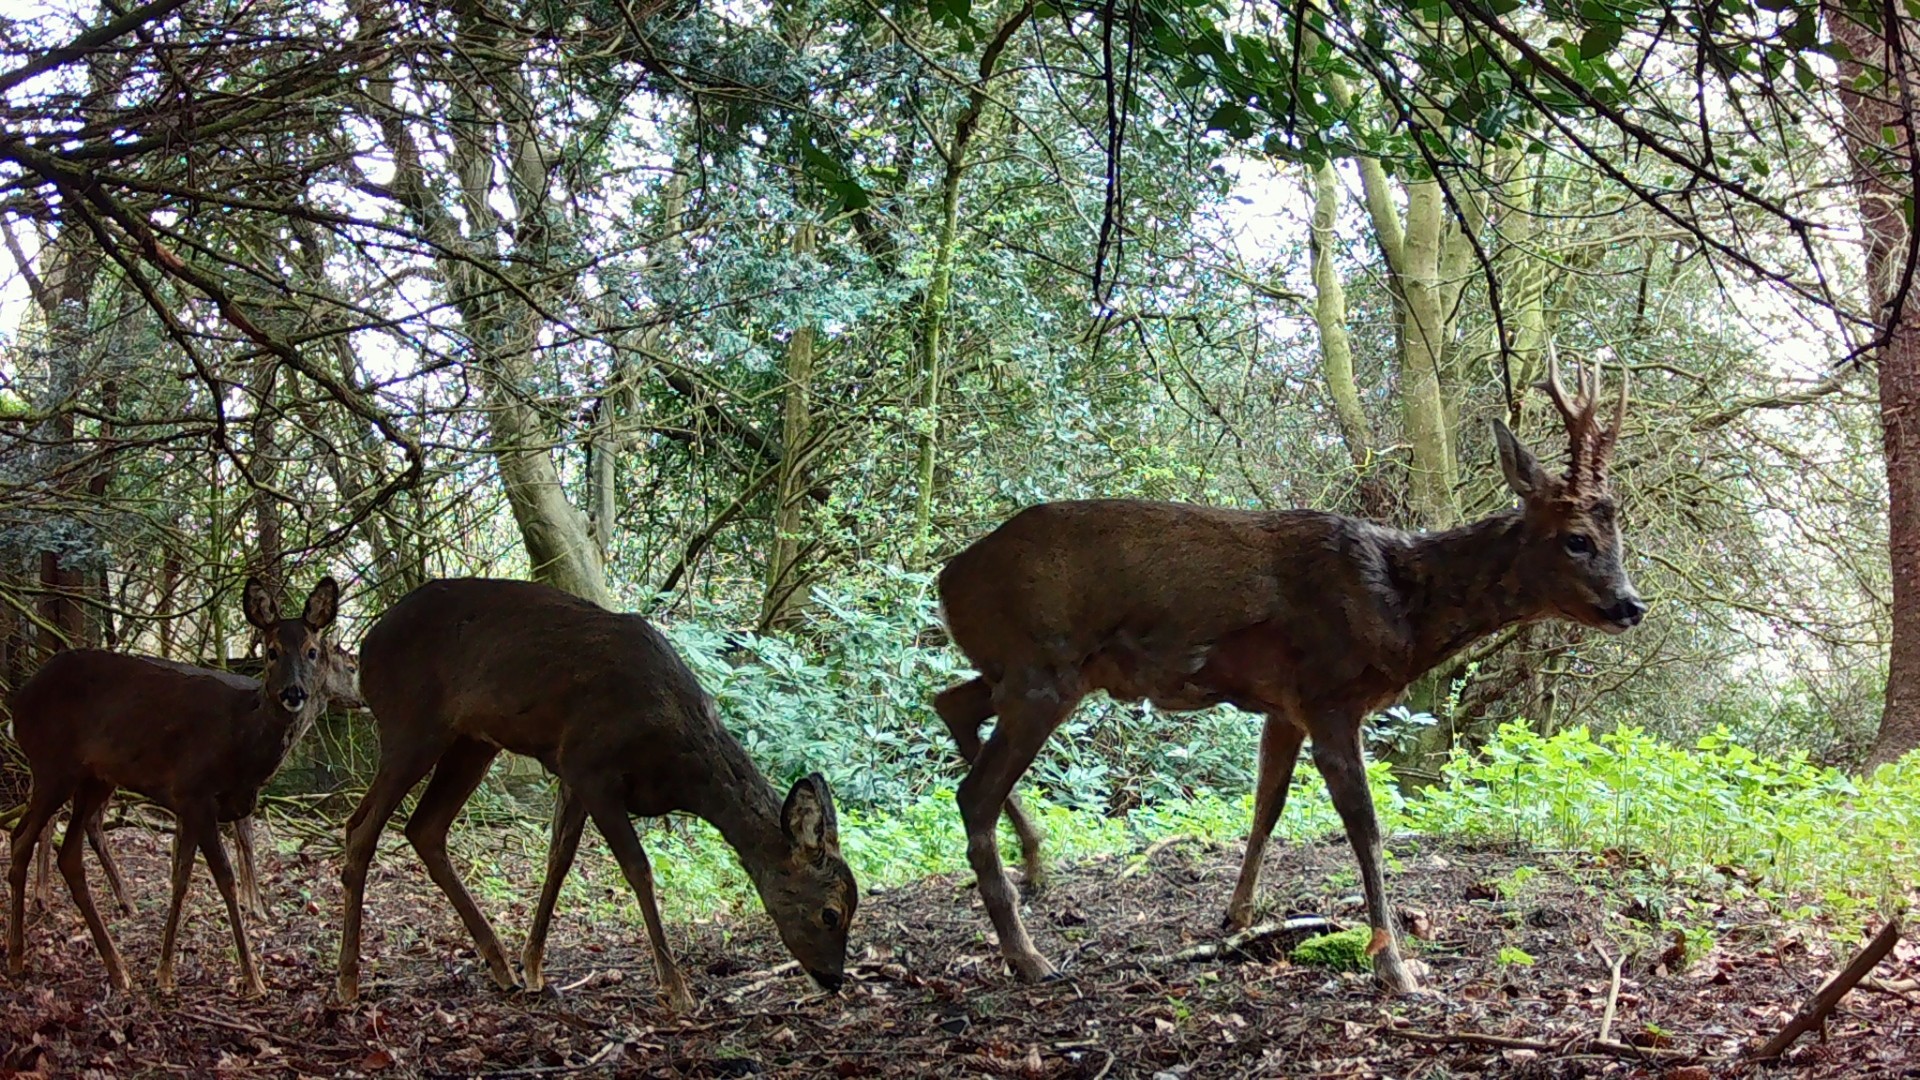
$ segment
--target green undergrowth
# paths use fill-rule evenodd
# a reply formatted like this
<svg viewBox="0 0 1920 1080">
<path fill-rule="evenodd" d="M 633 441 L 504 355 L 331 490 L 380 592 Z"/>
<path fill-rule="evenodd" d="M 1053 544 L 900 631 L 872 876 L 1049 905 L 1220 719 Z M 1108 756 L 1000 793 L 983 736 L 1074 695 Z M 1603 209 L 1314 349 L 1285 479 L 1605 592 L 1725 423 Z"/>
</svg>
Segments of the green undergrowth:
<svg viewBox="0 0 1920 1080">
<path fill-rule="evenodd" d="M 1692 748 L 1673 746 L 1629 728 L 1599 736 L 1577 728 L 1545 739 L 1518 725 L 1502 729 L 1489 746 L 1448 764 L 1442 784 L 1404 798 L 1380 763 L 1372 767 L 1374 800 L 1386 832 L 1518 841 L 1541 847 L 1582 851 L 1627 850 L 1676 875 L 1729 867 L 1788 916 L 1826 915 L 1839 925 L 1854 925 L 1898 901 L 1920 876 L 1920 754 L 1861 781 L 1798 758 L 1762 759 L 1719 734 L 1703 738 Z M 1025 802 L 1043 825 L 1050 865 L 1134 853 L 1152 841 L 1177 836 L 1238 846 L 1251 818 L 1251 797 L 1210 796 L 1152 804 L 1116 816 L 1067 807 L 1029 792 Z M 951 796 L 923 795 L 888 811 L 842 808 L 839 827 L 844 851 L 863 887 L 895 887 L 938 874 L 969 881 L 959 816 Z M 717 833 L 699 821 L 687 828 L 649 830 L 646 839 L 669 918 L 690 919 L 743 910 L 752 900 L 750 886 Z M 1286 839 L 1321 838 L 1341 829 L 1317 771 L 1298 771 L 1278 832 Z M 566 886 L 578 901 L 637 922 L 631 899 L 609 864 Z M 1009 865 L 1018 865 L 1018 848 L 1003 825 L 1003 851 Z"/>
</svg>

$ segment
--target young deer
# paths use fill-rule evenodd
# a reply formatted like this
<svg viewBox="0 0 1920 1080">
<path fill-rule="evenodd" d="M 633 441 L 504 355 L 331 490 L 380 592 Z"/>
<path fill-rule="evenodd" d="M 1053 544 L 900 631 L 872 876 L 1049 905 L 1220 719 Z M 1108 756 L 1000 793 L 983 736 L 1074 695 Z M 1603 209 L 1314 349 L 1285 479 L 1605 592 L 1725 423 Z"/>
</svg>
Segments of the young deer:
<svg viewBox="0 0 1920 1080">
<path fill-rule="evenodd" d="M 358 663 L 353 653 L 336 643 L 329 646 L 321 678 L 323 708 L 363 709 L 358 690 Z M 259 921 L 268 916 L 256 877 L 251 814 L 231 822 L 235 854 L 233 863 L 243 911 Z M 117 906 L 127 916 L 134 912 L 116 861 L 105 843 L 103 820 L 109 803 L 103 803 L 86 825 L 86 840 L 100 863 Z M 40 839 L 34 875 L 33 894 L 36 904 L 43 909 L 50 907 L 51 869 L 56 821 L 49 819 Z M 257 691 L 261 682 L 248 677 L 154 659 L 192 673 L 217 673 L 237 689 Z"/>
<path fill-rule="evenodd" d="M 58 863 L 117 990 L 131 988 L 124 966 L 90 895 L 80 855 L 87 825 L 118 786 L 137 791 L 176 815 L 171 903 L 164 931 L 157 980 L 161 991 L 173 989 L 172 957 L 181 909 L 189 887 L 195 847 L 202 853 L 226 904 L 247 993 L 262 995 L 217 823 L 244 818 L 287 751 L 323 709 L 324 630 L 335 620 L 338 585 L 328 576 L 313 590 L 299 619 L 280 619 L 277 602 L 257 578 L 247 581 L 243 606 L 248 621 L 264 633 L 269 666 L 263 682 L 165 661 L 94 650 L 57 652 L 12 698 L 15 738 L 29 763 L 33 783 L 26 813 L 15 830 L 9 877 L 12 900 L 8 937 L 8 969 L 16 976 L 24 971 L 24 904 L 29 862 L 47 821 L 62 804 L 72 800 L 70 821 Z"/>
<path fill-rule="evenodd" d="M 356 1000 L 365 878 L 382 829 L 407 792 L 431 770 L 433 776 L 406 825 L 407 838 L 465 923 L 499 988 L 516 985 L 497 936 L 460 881 L 447 853 L 448 828 L 502 749 L 536 758 L 561 781 L 546 876 L 523 957 L 526 988 L 540 989 L 544 942 L 561 883 L 574 858 L 585 820 L 591 816 L 639 899 L 662 988 L 675 1011 L 690 1012 L 695 1003 L 666 946 L 649 863 L 629 818 L 687 811 L 714 824 L 736 852 L 791 953 L 823 988 L 836 989 L 842 980 L 848 930 L 857 902 L 857 887 L 840 853 L 831 793 L 818 773 L 799 780 L 782 802 L 717 716 L 712 700 L 664 637 L 639 615 L 614 613 L 548 586 L 509 580 L 458 579 L 430 582 L 406 596 L 380 618 L 362 643 L 362 692 L 380 727 L 380 764 L 368 791 L 349 819 L 344 869 L 345 906 L 337 988 L 341 1002 Z"/>
<path fill-rule="evenodd" d="M 1502 472 L 1520 507 L 1444 533 L 1414 534 L 1314 511 L 1247 512 L 1172 503 L 1119 500 L 1039 504 L 1020 513 L 952 559 L 937 581 L 948 628 L 980 676 L 939 694 L 934 704 L 971 766 L 957 791 L 971 862 L 1004 956 L 1023 979 L 1043 979 L 1054 969 L 1035 949 L 1017 913 L 1018 894 L 1002 868 L 993 829 L 1003 807 L 1018 833 L 1029 874 L 1039 872 L 1039 835 L 1010 793 L 1052 731 L 1093 690 L 1179 712 L 1225 703 L 1265 714 L 1253 825 L 1226 922 L 1240 928 L 1250 923 L 1264 846 L 1280 814 L 1300 748 L 1307 736 L 1360 864 L 1378 977 L 1391 991 L 1412 991 L 1418 982 L 1402 960 L 1384 885 L 1381 842 L 1362 757 L 1362 723 L 1422 674 L 1474 640 L 1516 623 L 1558 617 L 1618 634 L 1639 623 L 1646 609 L 1621 566 L 1621 539 L 1604 471 L 1624 418 L 1626 386 L 1606 429 L 1594 419 L 1598 374 L 1580 380 L 1578 399 L 1570 402 L 1550 364 L 1548 390 L 1566 425 L 1571 459 L 1564 477 L 1550 477 L 1504 425 L 1494 422 Z M 995 731 L 982 746 L 980 727 L 997 715 Z"/>
</svg>

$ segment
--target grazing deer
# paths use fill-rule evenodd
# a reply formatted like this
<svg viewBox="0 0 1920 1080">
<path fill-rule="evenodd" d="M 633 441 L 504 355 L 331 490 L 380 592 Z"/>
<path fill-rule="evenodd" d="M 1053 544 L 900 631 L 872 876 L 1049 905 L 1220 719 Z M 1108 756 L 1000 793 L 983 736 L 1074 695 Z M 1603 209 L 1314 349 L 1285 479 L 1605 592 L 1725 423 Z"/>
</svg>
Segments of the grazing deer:
<svg viewBox="0 0 1920 1080">
<path fill-rule="evenodd" d="M 818 773 L 795 782 L 784 803 L 719 719 L 713 702 L 663 635 L 639 615 L 615 613 L 545 585 L 509 580 L 457 579 L 431 582 L 411 592 L 380 618 L 362 643 L 362 692 L 380 727 L 380 764 L 368 791 L 349 819 L 344 873 L 345 903 L 337 992 L 342 1003 L 356 1000 L 365 878 L 382 829 L 403 798 L 431 769 L 433 776 L 406 825 L 406 835 L 432 878 L 453 902 L 499 988 L 516 985 L 500 943 L 458 876 L 446 852 L 449 827 L 502 748 L 538 759 L 561 782 L 546 875 L 523 958 L 526 988 L 540 989 L 544 943 L 561 882 L 573 861 L 585 820 L 591 816 L 638 898 L 664 994 L 675 1011 L 691 1012 L 694 1000 L 666 945 L 649 864 L 629 817 L 686 811 L 714 824 L 737 853 L 788 949 L 819 985 L 833 991 L 842 983 L 848 928 L 857 904 L 857 885 L 840 854 L 833 800 Z"/>
<path fill-rule="evenodd" d="M 136 791 L 175 813 L 171 906 L 164 929 L 157 982 L 162 992 L 174 989 L 172 959 L 180 912 L 189 889 L 195 848 L 202 853 L 226 904 L 247 994 L 263 994 L 239 909 L 233 875 L 219 838 L 218 823 L 251 815 L 260 788 L 324 707 L 325 629 L 335 620 L 338 585 L 328 576 L 310 593 L 299 619 L 280 619 L 277 601 L 259 579 L 248 579 L 242 602 L 247 620 L 265 634 L 268 667 L 263 681 L 186 665 L 97 650 L 60 651 L 13 694 L 14 737 L 28 760 L 33 782 L 26 812 L 13 834 L 8 962 L 12 975 L 24 972 L 24 904 L 29 862 L 50 816 L 71 800 L 70 822 L 57 861 L 117 990 L 131 988 L 124 965 L 90 895 L 82 861 L 82 837 L 117 787 Z"/>
<path fill-rule="evenodd" d="M 1469 643 L 1516 623 L 1558 617 L 1619 634 L 1640 622 L 1646 610 L 1621 564 L 1621 533 L 1605 473 L 1628 400 L 1624 380 L 1610 427 L 1595 422 L 1598 371 L 1580 381 L 1570 402 L 1551 363 L 1547 388 L 1566 425 L 1571 461 L 1563 477 L 1550 477 L 1502 423 L 1494 422 L 1501 469 L 1520 506 L 1445 532 L 1418 535 L 1314 510 L 1255 512 L 1132 500 L 1060 502 L 1029 507 L 953 558 L 937 580 L 947 626 L 980 676 L 937 695 L 935 706 L 971 767 L 957 789 L 970 860 L 1004 956 L 1023 980 L 1048 977 L 1054 969 L 1035 949 L 1017 913 L 1018 894 L 1002 868 L 993 828 L 1004 807 L 1018 834 L 1029 873 L 1039 871 L 1039 835 L 1010 793 L 1051 733 L 1091 690 L 1180 712 L 1226 703 L 1265 714 L 1253 825 L 1226 923 L 1243 928 L 1251 918 L 1264 847 L 1283 807 L 1297 756 L 1306 736 L 1360 864 L 1378 978 L 1393 992 L 1418 988 L 1400 953 L 1384 883 L 1381 842 L 1362 757 L 1362 723 L 1415 679 Z M 998 723 L 983 747 L 979 728 L 993 716 Z"/>
<path fill-rule="evenodd" d="M 322 678 L 323 708 L 364 709 L 358 693 L 358 662 L 353 653 L 336 642 L 328 647 Z M 243 910 L 258 921 L 268 916 L 256 877 L 251 814 L 231 822 L 235 854 L 233 862 Z M 109 803 L 104 803 L 86 824 L 86 840 L 100 863 L 117 906 L 127 916 L 134 912 L 115 858 L 105 843 L 103 820 Z M 39 842 L 33 889 L 36 904 L 43 909 L 50 907 L 51 869 L 56 821 L 49 819 Z M 169 664 L 190 673 L 217 673 L 237 689 L 258 690 L 261 682 L 245 676 L 155 659 L 155 663 Z"/>
</svg>

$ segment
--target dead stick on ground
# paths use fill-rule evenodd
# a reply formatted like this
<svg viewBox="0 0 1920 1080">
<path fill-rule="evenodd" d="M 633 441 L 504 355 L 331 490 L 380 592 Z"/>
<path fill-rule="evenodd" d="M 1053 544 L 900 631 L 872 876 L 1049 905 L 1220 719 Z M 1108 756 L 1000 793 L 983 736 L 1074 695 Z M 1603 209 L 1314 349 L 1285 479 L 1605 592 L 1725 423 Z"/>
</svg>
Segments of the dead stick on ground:
<svg viewBox="0 0 1920 1080">
<path fill-rule="evenodd" d="M 1579 1054 L 1601 1054 L 1632 1060 L 1654 1059 L 1663 1060 L 1690 1060 L 1699 1056 L 1687 1051 L 1639 1046 L 1607 1040 L 1589 1040 L 1575 1039 L 1559 1043 L 1537 1040 L 1466 1032 L 1456 1033 L 1435 1033 L 1387 1027 L 1383 1029 L 1386 1034 L 1422 1043 L 1474 1045 L 1508 1049 L 1521 1049 L 1556 1055 Z"/>
<path fill-rule="evenodd" d="M 1116 876 L 1116 880 L 1123 880 L 1140 872 L 1157 855 L 1166 849 L 1180 843 L 1198 839 L 1190 834 L 1178 834 L 1154 842 Z"/>
<path fill-rule="evenodd" d="M 1621 970 L 1625 955 L 1624 950 L 1619 958 L 1611 958 L 1595 944 L 1595 950 L 1602 960 L 1610 965 L 1610 982 L 1598 1036 L 1599 1042 L 1608 1042 L 1615 1016 L 1621 982 Z"/>
<path fill-rule="evenodd" d="M 1775 1059 L 1804 1033 L 1822 1023 L 1842 998 L 1890 953 L 1900 936 L 1901 926 L 1899 917 L 1895 916 L 1880 930 L 1843 970 L 1823 985 L 1792 1020 L 1776 1035 L 1747 1057 L 1751 1062 Z"/>
<path fill-rule="evenodd" d="M 1176 953 L 1149 959 L 1145 962 L 1152 967 L 1217 958 L 1236 954 L 1258 940 L 1287 933 L 1332 932 L 1340 928 L 1338 922 L 1323 916 L 1296 916 L 1285 920 L 1262 922 L 1235 933 L 1222 940 L 1193 946 Z"/>
</svg>

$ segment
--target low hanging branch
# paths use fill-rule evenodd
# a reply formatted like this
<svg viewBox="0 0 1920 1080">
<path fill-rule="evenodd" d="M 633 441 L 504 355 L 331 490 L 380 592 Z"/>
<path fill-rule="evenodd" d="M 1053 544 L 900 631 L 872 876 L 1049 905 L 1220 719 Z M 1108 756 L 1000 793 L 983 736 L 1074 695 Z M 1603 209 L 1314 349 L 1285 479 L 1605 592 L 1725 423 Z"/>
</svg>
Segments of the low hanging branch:
<svg viewBox="0 0 1920 1080">
<path fill-rule="evenodd" d="M 419 445 L 382 412 L 326 369 L 312 363 L 291 344 L 256 325 L 220 279 L 182 259 L 162 244 L 147 220 L 115 201 L 86 169 L 14 140 L 0 142 L 0 158 L 10 159 L 50 183 L 84 218 L 100 243 L 119 259 L 121 254 L 103 225 L 109 221 L 132 242 L 142 261 L 207 297 L 229 324 L 286 365 L 323 389 L 333 400 L 375 428 L 387 442 L 400 449 L 406 460 L 406 468 L 382 487 L 346 521 L 339 524 L 318 542 L 323 546 L 339 540 L 400 491 L 416 486 L 424 472 L 424 455 Z M 171 326 L 177 325 L 172 311 L 161 308 L 156 312 Z M 148 301 L 158 306 L 160 301 L 149 292 Z M 96 213 L 83 213 L 89 205 Z"/>
</svg>

